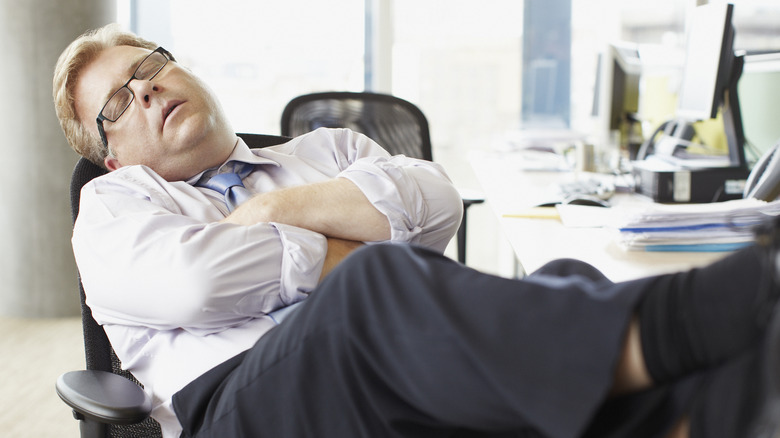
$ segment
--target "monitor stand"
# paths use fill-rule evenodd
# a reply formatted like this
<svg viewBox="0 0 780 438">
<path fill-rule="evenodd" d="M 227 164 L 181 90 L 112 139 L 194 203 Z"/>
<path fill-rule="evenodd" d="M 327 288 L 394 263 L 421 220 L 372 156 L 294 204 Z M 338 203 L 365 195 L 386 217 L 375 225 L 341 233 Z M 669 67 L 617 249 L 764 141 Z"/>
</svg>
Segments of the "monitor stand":
<svg viewBox="0 0 780 438">
<path fill-rule="evenodd" d="M 742 121 L 738 92 L 738 83 L 743 71 L 744 65 L 744 53 L 739 53 L 734 55 L 732 73 L 729 85 L 724 98 L 723 113 L 724 129 L 729 150 L 729 158 L 732 166 L 748 169 L 744 151 L 746 141 Z"/>
</svg>

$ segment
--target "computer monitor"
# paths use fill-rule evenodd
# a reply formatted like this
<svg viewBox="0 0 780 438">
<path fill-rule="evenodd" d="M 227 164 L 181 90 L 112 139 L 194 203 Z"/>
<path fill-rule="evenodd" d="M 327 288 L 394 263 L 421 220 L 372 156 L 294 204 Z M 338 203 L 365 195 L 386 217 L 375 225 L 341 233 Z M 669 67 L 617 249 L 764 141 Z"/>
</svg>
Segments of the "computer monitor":
<svg viewBox="0 0 780 438">
<path fill-rule="evenodd" d="M 735 55 L 733 46 L 735 30 L 732 22 L 733 4 L 713 3 L 696 7 L 693 12 L 687 34 L 686 59 L 683 67 L 682 82 L 679 91 L 677 108 L 675 114 L 677 121 L 674 135 L 682 136 L 685 131 L 690 132 L 689 124 L 697 121 L 715 118 L 722 108 L 731 166 L 745 166 L 744 149 L 744 137 L 736 85 L 741 74 L 743 58 Z"/>
<path fill-rule="evenodd" d="M 664 123 L 643 143 L 633 167 L 637 192 L 649 195 L 657 202 L 713 202 L 742 198 L 749 171 L 744 152 L 745 140 L 737 88 L 744 64 L 744 56 L 734 52 L 733 4 L 712 3 L 696 7 L 690 21 L 682 81 L 679 91 L 675 118 Z M 712 155 L 696 153 L 688 149 L 694 135 L 693 122 L 716 118 L 720 110 L 729 155 L 718 154 Z M 663 135 L 656 137 L 662 131 Z"/>
<path fill-rule="evenodd" d="M 620 146 L 629 149 L 629 153 L 634 152 L 639 145 L 631 145 L 631 131 L 639 122 L 637 116 L 639 109 L 640 81 L 642 68 L 638 44 L 620 42 L 609 44 L 605 53 L 600 54 L 595 87 L 592 115 L 600 120 L 602 132 L 600 134 L 605 141 L 614 132 L 618 133 Z"/>
<path fill-rule="evenodd" d="M 734 56 L 733 49 L 734 30 L 732 24 L 733 4 L 708 4 L 697 7 L 693 12 L 687 37 L 686 58 L 683 69 L 682 84 L 679 91 L 677 117 L 693 122 L 716 117 L 731 75 L 731 67 Z"/>
</svg>

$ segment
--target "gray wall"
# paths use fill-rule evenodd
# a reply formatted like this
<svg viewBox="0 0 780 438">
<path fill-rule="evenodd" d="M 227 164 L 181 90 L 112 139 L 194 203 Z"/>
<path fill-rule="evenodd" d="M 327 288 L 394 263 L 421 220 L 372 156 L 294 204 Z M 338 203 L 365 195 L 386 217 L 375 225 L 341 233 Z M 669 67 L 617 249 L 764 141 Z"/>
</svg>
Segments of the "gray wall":
<svg viewBox="0 0 780 438">
<path fill-rule="evenodd" d="M 0 155 L 4 164 L 0 182 L 4 196 L 0 225 L 0 315 L 19 317 L 49 317 L 74 315 L 78 313 L 76 270 L 70 245 L 71 225 L 69 205 L 69 179 L 77 155 L 68 147 L 55 116 L 51 90 L 53 68 L 60 53 L 74 39 L 86 30 L 116 20 L 115 2 L 102 0 L 0 0 L 0 94 L 0 123 L 2 135 Z"/>
</svg>

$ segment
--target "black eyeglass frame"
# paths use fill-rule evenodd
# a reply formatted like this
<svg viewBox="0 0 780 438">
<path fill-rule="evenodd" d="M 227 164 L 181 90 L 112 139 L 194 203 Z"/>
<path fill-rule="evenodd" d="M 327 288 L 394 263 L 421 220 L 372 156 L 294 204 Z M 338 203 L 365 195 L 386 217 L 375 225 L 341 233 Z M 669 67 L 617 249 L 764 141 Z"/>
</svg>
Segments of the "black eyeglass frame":
<svg viewBox="0 0 780 438">
<path fill-rule="evenodd" d="M 104 121 L 115 122 L 120 118 L 131 104 L 135 98 L 135 93 L 127 86 L 134 80 L 152 80 L 167 64 L 170 61 L 177 62 L 170 52 L 160 46 L 147 56 L 141 61 L 131 77 L 123 86 L 118 89 L 111 95 L 102 108 L 96 120 L 103 147 L 108 149 L 108 144 L 103 123 Z M 114 97 L 124 89 L 126 89 L 131 93 L 131 98 L 125 107 L 113 120 L 105 116 L 103 112 Z M 157 70 L 148 77 L 144 78 L 140 78 L 136 76 L 141 67 L 156 53 L 162 54 L 167 60 Z"/>
</svg>

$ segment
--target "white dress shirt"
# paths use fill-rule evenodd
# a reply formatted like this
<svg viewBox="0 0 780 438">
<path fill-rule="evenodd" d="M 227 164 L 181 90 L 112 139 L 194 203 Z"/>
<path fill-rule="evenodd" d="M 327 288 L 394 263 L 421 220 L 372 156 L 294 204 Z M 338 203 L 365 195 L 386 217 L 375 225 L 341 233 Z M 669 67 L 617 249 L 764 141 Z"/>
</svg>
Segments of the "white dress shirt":
<svg viewBox="0 0 780 438">
<path fill-rule="evenodd" d="M 127 166 L 87 183 L 82 190 L 80 210 L 71 241 L 89 305 L 97 322 L 103 325 L 123 366 L 134 374 L 154 397 L 153 415 L 161 424 L 164 436 L 179 436 L 181 428 L 171 408 L 171 396 L 206 371 L 250 347 L 277 322 L 267 314 L 305 299 L 317 284 L 327 247 L 324 235 L 282 223 L 261 223 L 250 226 L 217 223 L 228 214 L 222 195 L 209 189 L 194 186 L 203 172 L 186 181 L 167 182 L 146 166 Z M 246 187 L 258 193 L 340 177 L 353 181 L 391 224 L 391 240 L 415 243 L 443 251 L 458 228 L 462 210 L 461 199 L 442 168 L 434 163 L 398 156 L 393 157 L 368 138 L 348 130 L 320 129 L 281 145 L 260 149 L 249 149 L 241 139 L 223 167 L 234 161 L 255 163 L 255 171 L 243 180 Z"/>
</svg>

